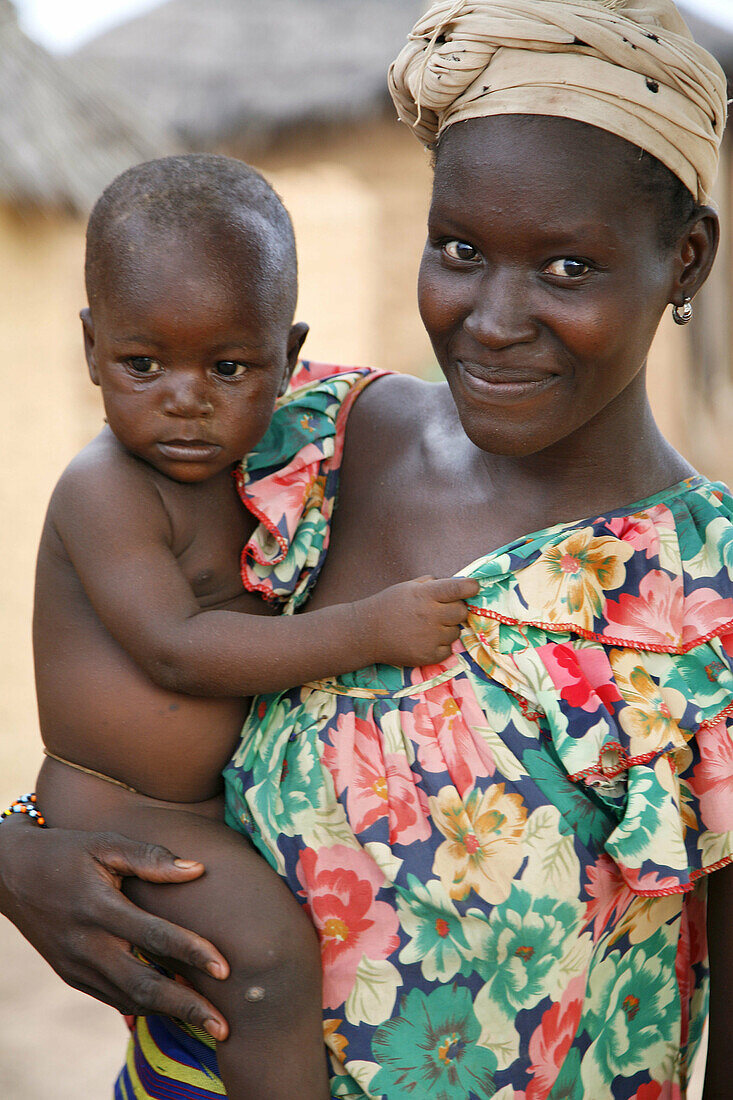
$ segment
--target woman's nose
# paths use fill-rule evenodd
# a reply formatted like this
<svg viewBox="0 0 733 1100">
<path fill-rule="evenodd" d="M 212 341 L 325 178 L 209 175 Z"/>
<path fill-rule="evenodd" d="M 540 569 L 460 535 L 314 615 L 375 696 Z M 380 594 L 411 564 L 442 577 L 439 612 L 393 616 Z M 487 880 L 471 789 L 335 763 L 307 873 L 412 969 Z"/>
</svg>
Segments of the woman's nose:
<svg viewBox="0 0 733 1100">
<path fill-rule="evenodd" d="M 171 376 L 166 387 L 162 410 L 168 415 L 190 418 L 198 418 L 208 416 L 213 410 L 213 406 L 209 397 L 205 380 L 198 373 L 181 371 Z"/>
<path fill-rule="evenodd" d="M 478 343 L 493 350 L 499 350 L 516 344 L 529 343 L 537 337 L 537 326 L 530 309 L 530 298 L 525 278 L 518 274 L 506 271 L 496 270 L 486 272 L 478 283 L 472 307 L 464 321 L 464 329 Z"/>
</svg>

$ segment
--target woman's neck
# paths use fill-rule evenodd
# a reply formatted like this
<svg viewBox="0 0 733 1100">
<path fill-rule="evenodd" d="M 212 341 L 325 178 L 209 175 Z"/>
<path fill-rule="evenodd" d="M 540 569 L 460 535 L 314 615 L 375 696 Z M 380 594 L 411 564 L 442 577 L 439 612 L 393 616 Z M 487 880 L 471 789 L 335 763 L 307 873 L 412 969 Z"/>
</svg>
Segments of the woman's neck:
<svg viewBox="0 0 733 1100">
<path fill-rule="evenodd" d="M 647 398 L 643 369 L 627 388 L 592 420 L 574 433 L 536 454 L 518 458 L 484 453 L 476 449 L 476 468 L 489 476 L 491 498 L 522 500 L 521 510 L 534 518 L 530 530 L 622 507 L 652 495 L 695 473 L 694 469 L 671 447 L 658 428 Z"/>
</svg>

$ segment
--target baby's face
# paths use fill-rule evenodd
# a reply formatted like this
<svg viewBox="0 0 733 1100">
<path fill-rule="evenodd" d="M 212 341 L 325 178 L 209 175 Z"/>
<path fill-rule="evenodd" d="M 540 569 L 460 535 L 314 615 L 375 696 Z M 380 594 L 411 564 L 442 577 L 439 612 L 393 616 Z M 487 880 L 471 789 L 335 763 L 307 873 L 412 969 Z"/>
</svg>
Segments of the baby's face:
<svg viewBox="0 0 733 1100">
<path fill-rule="evenodd" d="M 88 364 L 92 380 L 101 387 L 108 424 L 121 443 L 131 452 L 173 480 L 188 483 L 206 481 L 241 460 L 261 438 L 270 422 L 276 397 L 283 390 L 299 349 L 298 326 L 292 328 L 261 287 L 260 261 L 237 240 L 229 253 L 165 231 L 151 231 L 130 238 L 94 298 L 91 310 L 83 313 Z"/>
</svg>

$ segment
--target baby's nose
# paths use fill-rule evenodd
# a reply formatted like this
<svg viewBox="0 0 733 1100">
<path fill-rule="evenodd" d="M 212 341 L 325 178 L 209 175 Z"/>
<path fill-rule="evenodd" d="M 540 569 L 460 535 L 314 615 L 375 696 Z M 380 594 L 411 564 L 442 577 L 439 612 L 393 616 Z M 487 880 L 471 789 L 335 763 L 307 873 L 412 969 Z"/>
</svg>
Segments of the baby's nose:
<svg viewBox="0 0 733 1100">
<path fill-rule="evenodd" d="M 213 411 L 213 405 L 209 397 L 205 380 L 189 372 L 173 379 L 167 388 L 163 405 L 163 411 L 168 415 L 192 418 L 210 415 Z"/>
</svg>

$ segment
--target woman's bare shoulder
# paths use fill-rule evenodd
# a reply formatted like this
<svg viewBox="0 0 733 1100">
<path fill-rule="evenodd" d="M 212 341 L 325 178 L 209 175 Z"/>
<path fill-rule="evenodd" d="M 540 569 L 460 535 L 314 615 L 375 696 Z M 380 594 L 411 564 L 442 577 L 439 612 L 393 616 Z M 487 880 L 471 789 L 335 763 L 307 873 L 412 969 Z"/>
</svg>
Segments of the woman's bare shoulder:
<svg viewBox="0 0 733 1100">
<path fill-rule="evenodd" d="M 414 445 L 439 421 L 443 419 L 452 405 L 447 385 L 428 382 L 410 375 L 390 374 L 375 380 L 360 395 L 350 415 L 348 426 L 350 442 L 357 439 L 364 444 L 378 436 L 381 448 L 390 453 Z"/>
</svg>

